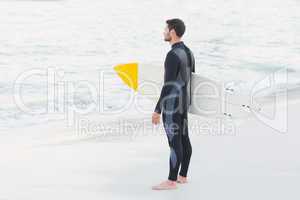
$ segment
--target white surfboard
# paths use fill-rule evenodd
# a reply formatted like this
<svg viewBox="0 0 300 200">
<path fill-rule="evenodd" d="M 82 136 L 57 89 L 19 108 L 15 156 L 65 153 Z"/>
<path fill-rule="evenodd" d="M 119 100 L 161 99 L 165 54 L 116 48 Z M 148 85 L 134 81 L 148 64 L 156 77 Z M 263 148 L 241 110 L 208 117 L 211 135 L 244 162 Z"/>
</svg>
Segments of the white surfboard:
<svg viewBox="0 0 300 200">
<path fill-rule="evenodd" d="M 189 110 L 191 114 L 199 115 L 209 117 L 218 117 L 241 118 L 248 118 L 252 116 L 252 111 L 260 112 L 260 106 L 251 100 L 251 93 L 247 92 L 241 93 L 241 92 L 229 87 L 221 82 L 215 81 L 203 76 L 194 73 L 192 74 L 191 89 L 191 93 L 192 103 Z"/>
<path fill-rule="evenodd" d="M 210 79 L 199 74 L 193 73 L 191 81 L 191 93 L 192 103 L 189 109 L 189 113 L 196 115 L 213 118 L 220 117 L 236 119 L 253 117 L 252 112 L 253 111 L 259 112 L 261 108 L 255 102 L 251 101 L 251 97 L 250 92 L 245 92 L 243 93 L 230 85 Z M 153 101 L 157 101 L 159 97 L 161 88 L 163 83 L 163 67 L 144 65 L 139 66 L 137 63 L 129 63 L 131 64 L 118 65 L 115 69 L 125 84 L 134 89 L 135 91 Z"/>
</svg>

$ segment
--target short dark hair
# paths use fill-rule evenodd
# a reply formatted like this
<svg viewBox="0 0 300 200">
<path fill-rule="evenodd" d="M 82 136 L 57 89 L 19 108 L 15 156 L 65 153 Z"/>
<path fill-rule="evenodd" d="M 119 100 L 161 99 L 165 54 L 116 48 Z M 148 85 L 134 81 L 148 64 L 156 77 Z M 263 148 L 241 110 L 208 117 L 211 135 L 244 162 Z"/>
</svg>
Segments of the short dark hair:
<svg viewBox="0 0 300 200">
<path fill-rule="evenodd" d="M 175 18 L 174 19 L 170 19 L 166 21 L 167 24 L 170 31 L 173 29 L 175 30 L 176 34 L 178 37 L 182 37 L 184 35 L 185 31 L 186 27 L 185 29 L 185 25 L 184 23 L 181 19 Z"/>
</svg>

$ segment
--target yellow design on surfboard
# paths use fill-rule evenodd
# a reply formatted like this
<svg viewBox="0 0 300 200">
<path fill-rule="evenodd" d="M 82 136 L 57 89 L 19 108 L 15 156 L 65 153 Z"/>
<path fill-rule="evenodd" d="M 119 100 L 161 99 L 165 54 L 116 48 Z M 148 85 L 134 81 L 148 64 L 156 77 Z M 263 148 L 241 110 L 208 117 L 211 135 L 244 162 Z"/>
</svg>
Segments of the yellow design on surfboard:
<svg viewBox="0 0 300 200">
<path fill-rule="evenodd" d="M 138 90 L 138 63 L 128 63 L 126 64 L 121 64 L 114 67 L 114 69 L 117 73 L 118 75 L 125 84 L 131 88 L 136 91 Z"/>
</svg>

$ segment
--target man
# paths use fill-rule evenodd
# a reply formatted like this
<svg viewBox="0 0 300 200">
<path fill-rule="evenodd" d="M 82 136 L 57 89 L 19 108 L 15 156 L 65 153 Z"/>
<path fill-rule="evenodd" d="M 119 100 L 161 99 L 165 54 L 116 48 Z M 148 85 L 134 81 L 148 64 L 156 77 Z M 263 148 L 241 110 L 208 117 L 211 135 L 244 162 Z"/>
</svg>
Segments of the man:
<svg viewBox="0 0 300 200">
<path fill-rule="evenodd" d="M 192 153 L 192 147 L 189 139 L 187 119 L 188 108 L 191 102 L 190 93 L 190 86 L 191 72 L 195 72 L 195 64 L 193 55 L 189 48 L 181 41 L 181 39 L 185 32 L 185 25 L 183 21 L 179 19 L 171 19 L 166 21 L 166 27 L 164 33 L 164 40 L 170 43 L 172 48 L 168 53 L 165 60 L 164 84 L 154 112 L 152 116 L 152 123 L 156 125 L 160 123 L 160 115 L 162 114 L 164 128 L 167 135 L 169 145 L 171 153 L 170 152 L 169 167 L 169 175 L 167 180 L 151 188 L 155 190 L 162 190 L 177 189 L 177 182 L 182 184 L 187 183 L 187 176 L 190 160 Z"/>
</svg>

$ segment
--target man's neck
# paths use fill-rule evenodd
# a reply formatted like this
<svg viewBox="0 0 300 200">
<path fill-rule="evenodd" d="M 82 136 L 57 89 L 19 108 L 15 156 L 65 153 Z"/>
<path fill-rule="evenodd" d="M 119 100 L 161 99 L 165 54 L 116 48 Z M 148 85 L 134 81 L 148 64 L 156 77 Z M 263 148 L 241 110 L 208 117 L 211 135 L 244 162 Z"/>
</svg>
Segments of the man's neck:
<svg viewBox="0 0 300 200">
<path fill-rule="evenodd" d="M 170 43 L 171 46 L 177 43 L 180 43 L 181 41 L 181 39 L 173 39 L 175 40 L 171 40 Z"/>
</svg>

